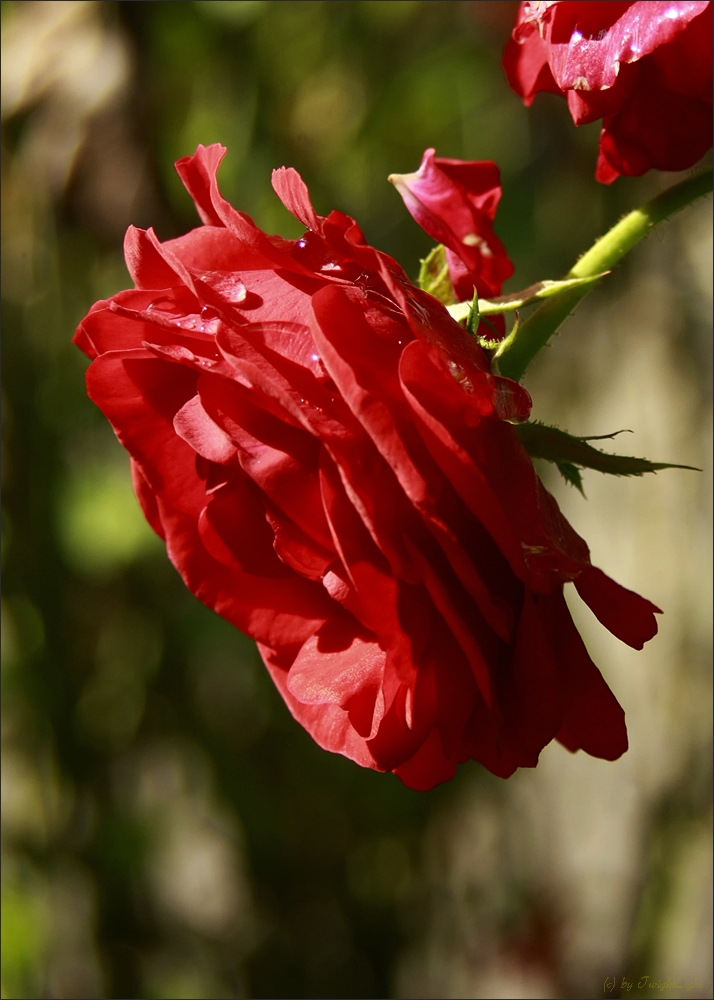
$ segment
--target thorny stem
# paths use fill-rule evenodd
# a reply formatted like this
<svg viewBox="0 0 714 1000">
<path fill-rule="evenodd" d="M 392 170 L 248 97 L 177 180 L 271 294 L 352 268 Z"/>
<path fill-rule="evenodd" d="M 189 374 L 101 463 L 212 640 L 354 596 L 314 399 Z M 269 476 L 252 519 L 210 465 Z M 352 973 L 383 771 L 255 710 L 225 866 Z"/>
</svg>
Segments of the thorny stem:
<svg viewBox="0 0 714 1000">
<path fill-rule="evenodd" d="M 654 226 L 712 190 L 712 171 L 706 170 L 688 177 L 625 216 L 584 254 L 567 274 L 566 278 L 579 278 L 592 277 L 612 269 L 628 251 L 647 235 Z M 518 328 L 514 335 L 504 341 L 496 356 L 499 371 L 503 375 L 516 381 L 521 379 L 531 361 L 557 330 L 579 302 L 594 286 L 588 285 L 574 288 L 546 301 Z"/>
</svg>

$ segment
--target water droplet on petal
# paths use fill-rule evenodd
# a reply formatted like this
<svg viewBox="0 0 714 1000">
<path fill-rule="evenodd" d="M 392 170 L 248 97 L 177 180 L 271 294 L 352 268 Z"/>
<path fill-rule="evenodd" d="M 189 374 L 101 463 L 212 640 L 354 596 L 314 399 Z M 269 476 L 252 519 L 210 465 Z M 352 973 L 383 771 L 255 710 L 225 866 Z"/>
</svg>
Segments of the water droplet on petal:
<svg viewBox="0 0 714 1000">
<path fill-rule="evenodd" d="M 154 311 L 167 312 L 173 315 L 183 315 L 183 311 L 173 298 L 169 296 L 161 296 L 154 300 L 146 307 L 146 311 Z"/>
<path fill-rule="evenodd" d="M 172 325 L 173 325 L 180 329 L 187 330 L 195 330 L 201 321 L 194 315 L 189 316 L 181 316 L 172 321 Z"/>
<path fill-rule="evenodd" d="M 172 356 L 176 358 L 193 362 L 196 361 L 196 355 L 189 349 L 181 345 L 177 345 L 172 347 L 170 352 Z"/>
<path fill-rule="evenodd" d="M 219 314 L 214 308 L 208 305 L 204 305 L 201 310 L 200 317 L 200 323 L 198 328 L 201 332 L 208 333 L 217 333 L 219 322 Z"/>
<path fill-rule="evenodd" d="M 238 304 L 245 300 L 247 293 L 245 285 L 238 275 L 234 272 L 228 271 L 205 272 L 201 279 L 213 292 L 218 294 L 223 301 L 233 304 Z"/>
<path fill-rule="evenodd" d="M 473 393 L 474 389 L 473 384 L 462 367 L 457 363 L 450 359 L 447 363 L 448 368 L 455 381 L 459 384 L 464 391 L 470 394 Z"/>
</svg>

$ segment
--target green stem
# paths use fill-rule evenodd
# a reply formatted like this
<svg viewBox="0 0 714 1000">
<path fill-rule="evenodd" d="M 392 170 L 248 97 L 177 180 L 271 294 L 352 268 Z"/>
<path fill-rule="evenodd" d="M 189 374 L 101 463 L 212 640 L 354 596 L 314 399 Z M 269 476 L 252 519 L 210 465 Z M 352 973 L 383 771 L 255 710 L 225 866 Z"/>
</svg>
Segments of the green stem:
<svg viewBox="0 0 714 1000">
<path fill-rule="evenodd" d="M 712 172 L 707 170 L 688 177 L 625 216 L 584 254 L 567 274 L 566 278 L 583 278 L 592 277 L 612 269 L 628 251 L 647 235 L 652 228 L 698 198 L 712 191 Z M 578 303 L 594 286 L 588 285 L 574 288 L 546 301 L 505 341 L 496 356 L 500 373 L 516 381 L 521 379 L 531 361 L 557 330 Z"/>
</svg>

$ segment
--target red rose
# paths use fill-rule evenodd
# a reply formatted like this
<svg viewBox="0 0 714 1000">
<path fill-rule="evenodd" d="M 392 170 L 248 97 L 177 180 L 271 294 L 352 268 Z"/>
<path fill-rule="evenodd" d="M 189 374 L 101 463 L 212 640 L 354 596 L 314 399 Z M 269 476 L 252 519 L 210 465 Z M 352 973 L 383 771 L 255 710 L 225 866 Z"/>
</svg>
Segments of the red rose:
<svg viewBox="0 0 714 1000">
<path fill-rule="evenodd" d="M 454 775 L 457 763 L 473 757 L 504 778 L 520 766 L 535 766 L 540 751 L 552 738 L 611 760 L 627 749 L 623 712 L 585 651 L 563 599 L 563 583 L 571 579 L 600 620 L 620 638 L 638 648 L 656 632 L 655 607 L 591 567 L 587 549 L 539 481 L 511 423 L 527 417 L 531 400 L 520 385 L 492 375 L 486 355 L 437 300 L 413 287 L 394 260 L 368 246 L 355 222 L 338 212 L 319 218 L 295 170 L 275 171 L 275 192 L 308 229 L 297 242 L 266 235 L 220 196 L 215 178 L 224 149 L 202 147 L 176 166 L 205 224 L 181 238 L 160 244 L 152 231 L 128 230 L 125 256 L 136 287 L 95 305 L 78 329 L 75 341 L 93 360 L 87 375 L 89 394 L 105 413 L 131 457 L 136 491 L 149 522 L 166 541 L 169 555 L 195 596 L 258 641 L 264 661 L 292 713 L 322 746 L 379 770 L 393 770 L 411 787 L 425 789 Z"/>
<path fill-rule="evenodd" d="M 504 65 L 510 84 L 528 106 L 541 89 L 565 95 L 575 125 L 603 119 L 596 179 L 608 184 L 620 175 L 640 175 L 653 167 L 664 170 L 682 170 L 692 165 L 712 146 L 712 2 L 646 0 L 642 2 L 522 2 L 515 28 L 504 52 Z"/>
</svg>

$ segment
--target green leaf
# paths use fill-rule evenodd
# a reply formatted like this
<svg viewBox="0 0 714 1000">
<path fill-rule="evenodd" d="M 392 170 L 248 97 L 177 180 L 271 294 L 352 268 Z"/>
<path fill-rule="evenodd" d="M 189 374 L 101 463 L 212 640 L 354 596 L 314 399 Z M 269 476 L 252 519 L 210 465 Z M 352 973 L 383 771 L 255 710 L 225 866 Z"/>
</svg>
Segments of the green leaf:
<svg viewBox="0 0 714 1000">
<path fill-rule="evenodd" d="M 551 280 L 545 280 L 534 284 L 523 290 L 489 300 L 485 299 L 478 299 L 478 311 L 481 316 L 499 314 L 516 310 L 540 300 L 552 297 L 573 289 L 594 284 L 609 272 L 604 272 L 594 276 L 582 278 L 573 278 L 555 281 Z M 447 308 L 451 316 L 458 322 L 467 320 L 473 306 L 469 301 L 452 304 L 447 303 Z"/>
<path fill-rule="evenodd" d="M 637 476 L 668 468 L 691 469 L 701 471 L 690 466 L 671 463 L 658 463 L 639 458 L 608 454 L 591 446 L 587 441 L 614 437 L 614 434 L 585 437 L 577 437 L 559 429 L 536 422 L 526 422 L 517 426 L 516 430 L 523 446 L 532 457 L 544 459 L 556 464 L 564 478 L 582 491 L 582 483 L 578 472 L 578 468 L 590 468 L 608 474 L 620 476 Z"/>
<path fill-rule="evenodd" d="M 585 497 L 580 470 L 576 465 L 568 462 L 555 462 L 556 466 L 563 477 L 569 484 L 575 486 L 581 493 Z"/>
<path fill-rule="evenodd" d="M 451 280 L 444 246 L 438 243 L 425 259 L 421 260 L 421 265 L 417 283 L 420 288 L 436 298 L 448 307 L 457 301 Z M 465 303 L 467 310 L 463 317 L 466 318 L 470 304 Z"/>
</svg>

